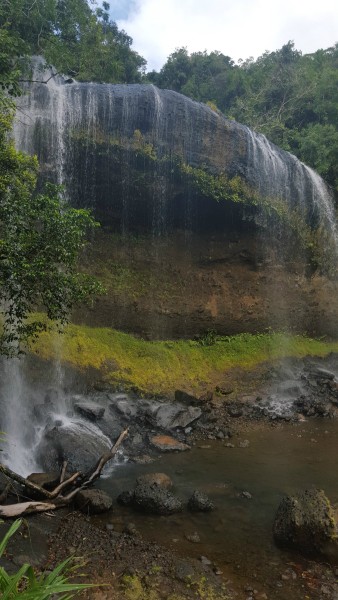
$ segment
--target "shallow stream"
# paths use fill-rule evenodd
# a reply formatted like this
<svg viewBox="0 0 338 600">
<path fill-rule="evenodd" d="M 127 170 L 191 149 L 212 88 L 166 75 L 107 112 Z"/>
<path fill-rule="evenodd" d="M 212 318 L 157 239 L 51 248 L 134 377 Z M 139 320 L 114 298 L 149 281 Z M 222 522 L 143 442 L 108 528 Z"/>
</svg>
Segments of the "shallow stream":
<svg viewBox="0 0 338 600">
<path fill-rule="evenodd" d="M 146 465 L 122 464 L 115 471 L 113 477 L 101 480 L 100 486 L 115 497 L 120 491 L 132 488 L 138 475 L 145 473 L 159 471 L 169 474 L 174 484 L 174 492 L 186 500 L 196 488 L 207 493 L 217 506 L 215 512 L 193 514 L 185 511 L 181 514 L 165 517 L 145 516 L 124 508 L 116 508 L 105 520 L 113 524 L 117 530 L 127 522 L 133 522 L 144 537 L 176 549 L 183 556 L 207 557 L 231 580 L 243 590 L 243 598 L 250 597 L 249 588 L 257 589 L 258 594 L 266 593 L 269 599 L 292 600 L 299 598 L 326 598 L 321 590 L 322 584 L 317 581 L 314 573 L 309 572 L 309 563 L 276 548 L 272 538 L 272 525 L 275 512 L 282 496 L 311 486 L 322 487 L 333 504 L 338 502 L 337 456 L 338 442 L 338 422 L 334 420 L 317 420 L 300 423 L 273 426 L 263 425 L 231 440 L 235 447 L 229 448 L 220 441 L 200 442 L 190 452 L 163 455 L 158 462 Z M 200 538 L 200 543 L 192 543 L 184 537 L 196 531 Z M 249 445 L 241 447 L 242 440 L 249 440 Z M 253 497 L 247 498 L 241 494 L 247 491 Z"/>
</svg>

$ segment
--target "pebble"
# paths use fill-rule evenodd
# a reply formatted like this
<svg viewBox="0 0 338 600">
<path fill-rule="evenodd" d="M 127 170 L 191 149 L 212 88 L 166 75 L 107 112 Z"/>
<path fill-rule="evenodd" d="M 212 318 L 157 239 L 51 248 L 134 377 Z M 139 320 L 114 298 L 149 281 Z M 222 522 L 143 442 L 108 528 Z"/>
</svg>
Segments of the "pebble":
<svg viewBox="0 0 338 600">
<path fill-rule="evenodd" d="M 187 534 L 186 532 L 185 536 L 187 540 L 193 543 L 199 543 L 200 541 L 200 537 L 198 533 L 196 532 L 195 532 L 191 534 Z"/>
<path fill-rule="evenodd" d="M 239 443 L 239 447 L 244 448 L 249 447 L 250 443 L 249 440 L 245 439 L 247 440 L 240 441 Z"/>
<path fill-rule="evenodd" d="M 226 443 L 225 445 L 224 443 L 224 447 L 230 448 L 234 448 L 235 447 L 234 444 L 230 443 Z"/>
<path fill-rule="evenodd" d="M 201 557 L 200 555 L 200 560 L 204 566 L 205 565 L 208 566 L 212 564 L 212 561 L 211 561 L 206 557 L 202 555 Z"/>
</svg>

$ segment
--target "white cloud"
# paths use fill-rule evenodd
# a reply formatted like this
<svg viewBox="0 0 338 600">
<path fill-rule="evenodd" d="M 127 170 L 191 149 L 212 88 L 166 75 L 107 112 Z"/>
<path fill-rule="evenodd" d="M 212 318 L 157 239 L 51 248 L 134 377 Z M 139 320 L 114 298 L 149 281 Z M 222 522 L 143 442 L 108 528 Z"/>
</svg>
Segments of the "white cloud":
<svg viewBox="0 0 338 600">
<path fill-rule="evenodd" d="M 134 8 L 129 14 L 127 19 L 117 21 L 119 26 L 125 29 L 134 41 L 133 48 L 147 59 L 149 69 L 161 67 L 169 55 L 178 47 L 186 46 L 189 52 L 218 50 L 236 60 L 259 56 L 266 50 L 274 50 L 279 48 L 289 40 L 294 40 L 296 48 L 306 53 L 331 46 L 338 40 L 338 4 L 336 0 L 136 0 Z"/>
</svg>

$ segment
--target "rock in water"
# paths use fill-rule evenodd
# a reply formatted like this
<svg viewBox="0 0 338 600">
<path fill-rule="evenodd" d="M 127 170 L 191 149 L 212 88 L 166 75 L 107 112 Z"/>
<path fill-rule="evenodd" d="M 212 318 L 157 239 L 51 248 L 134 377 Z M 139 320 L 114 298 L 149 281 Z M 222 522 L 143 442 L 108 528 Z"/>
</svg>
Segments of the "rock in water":
<svg viewBox="0 0 338 600">
<path fill-rule="evenodd" d="M 140 485 L 144 483 L 150 485 L 154 484 L 166 489 L 169 489 L 173 485 L 172 481 L 169 476 L 164 473 L 148 473 L 137 478 L 136 485 Z"/>
<path fill-rule="evenodd" d="M 196 512 L 208 512 L 213 511 L 215 507 L 212 501 L 208 497 L 208 496 L 199 490 L 195 490 L 193 494 L 189 500 L 188 505 L 189 510 Z"/>
<path fill-rule="evenodd" d="M 135 488 L 132 503 L 134 507 L 144 512 L 154 514 L 167 515 L 183 511 L 183 504 L 180 499 L 167 490 L 157 485 L 140 484 Z"/>
<path fill-rule="evenodd" d="M 278 544 L 295 549 L 306 555 L 321 555 L 329 557 L 338 557 L 337 527 L 333 510 L 328 499 L 322 490 L 314 489 L 310 489 L 293 496 L 288 495 L 283 498 L 278 508 L 275 519 L 273 528 L 273 532 L 275 540 Z"/>
<path fill-rule="evenodd" d="M 151 445 L 162 452 L 181 451 L 185 451 L 190 449 L 190 446 L 170 436 L 162 435 L 158 435 L 151 438 L 150 437 L 150 441 Z"/>
</svg>

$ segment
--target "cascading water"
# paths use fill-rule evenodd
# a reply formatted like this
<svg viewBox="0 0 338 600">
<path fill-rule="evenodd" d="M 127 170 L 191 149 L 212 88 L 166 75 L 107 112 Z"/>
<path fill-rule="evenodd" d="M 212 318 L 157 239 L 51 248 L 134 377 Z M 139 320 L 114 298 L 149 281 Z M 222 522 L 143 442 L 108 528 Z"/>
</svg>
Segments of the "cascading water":
<svg viewBox="0 0 338 600">
<path fill-rule="evenodd" d="M 30 153 L 36 153 L 41 164 L 43 176 L 64 184 L 70 201 L 77 206 L 92 206 L 102 217 L 103 210 L 106 222 L 125 227 L 131 224 L 140 203 L 145 211 L 140 168 L 137 182 L 133 167 L 147 158 L 154 166 L 154 184 L 150 224 L 158 233 L 167 231 L 170 220 L 170 165 L 175 157 L 193 167 L 206 168 L 211 174 L 224 173 L 230 177 L 239 175 L 263 197 L 281 199 L 291 208 L 298 208 L 308 221 L 323 221 L 328 229 L 333 227 L 332 197 L 321 178 L 292 155 L 271 144 L 263 135 L 254 133 L 248 128 L 226 118 L 200 103 L 195 102 L 173 91 L 158 89 L 151 85 L 119 85 L 66 82 L 63 78 L 37 71 L 33 79 L 49 80 L 47 84 L 31 84 L 27 94 L 19 101 L 19 110 L 14 132 L 17 148 Z M 120 182 L 119 197 L 114 186 L 115 179 Z"/>
<path fill-rule="evenodd" d="M 192 201 L 191 188 L 184 188 L 183 180 L 176 181 L 175 199 L 173 193 L 176 161 L 214 175 L 239 176 L 263 197 L 276 199 L 299 211 L 308 225 L 325 228 L 336 253 L 338 249 L 337 234 L 332 199 L 329 191 L 320 177 L 290 154 L 279 149 L 262 136 L 198 103 L 172 91 L 158 89 L 151 85 L 114 85 L 68 82 L 58 76 L 52 77 L 40 70 L 42 60 L 36 59 L 34 79 L 49 82 L 30 84 L 27 95 L 20 98 L 14 132 L 17 149 L 37 155 L 41 166 L 41 177 L 63 185 L 68 199 L 75 206 L 88 206 L 94 209 L 96 217 L 106 226 L 125 235 L 137 227 L 141 232 L 150 230 L 152 239 L 164 239 L 173 227 L 186 230 L 193 229 L 197 210 Z M 10 386 L 2 386 L 7 415 L 4 426 L 9 438 L 20 440 L 21 448 L 12 446 L 5 459 L 20 472 L 32 470 L 33 464 L 24 464 L 22 457 L 28 455 L 27 448 L 41 449 L 31 453 L 35 461 L 45 442 L 47 447 L 53 428 L 61 429 L 68 441 L 75 434 L 87 435 L 89 441 L 99 437 L 105 447 L 111 443 L 91 424 L 73 411 L 74 398 L 65 392 L 59 376 L 53 405 L 44 398 L 35 398 L 26 412 L 26 387 L 21 384 L 18 366 L 14 362 Z M 43 407 L 35 412 L 35 419 L 39 423 L 26 441 L 22 441 L 22 424 L 28 419 L 33 423 L 32 412 L 38 403 Z M 156 245 L 154 264 L 161 270 L 161 259 Z M 157 314 L 154 310 L 150 318 L 156 323 Z M 206 211 L 202 221 L 210 216 Z M 176 216 L 181 210 L 183 218 Z"/>
</svg>

